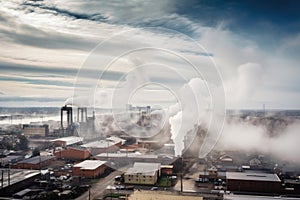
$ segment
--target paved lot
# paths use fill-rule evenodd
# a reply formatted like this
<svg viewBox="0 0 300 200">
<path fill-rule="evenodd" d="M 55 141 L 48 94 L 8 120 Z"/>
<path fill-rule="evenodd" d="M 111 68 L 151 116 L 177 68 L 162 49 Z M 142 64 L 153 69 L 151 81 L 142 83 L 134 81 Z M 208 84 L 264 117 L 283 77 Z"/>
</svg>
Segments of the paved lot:
<svg viewBox="0 0 300 200">
<path fill-rule="evenodd" d="M 114 181 L 114 177 L 121 174 L 123 172 L 118 171 L 114 171 L 106 177 L 104 178 L 99 179 L 99 181 L 97 183 L 93 184 L 90 190 L 91 198 L 92 199 L 94 199 L 101 196 L 105 190 L 108 185 L 113 185 Z M 89 198 L 89 191 L 86 192 L 79 197 L 75 199 L 77 200 L 88 200 Z"/>
</svg>

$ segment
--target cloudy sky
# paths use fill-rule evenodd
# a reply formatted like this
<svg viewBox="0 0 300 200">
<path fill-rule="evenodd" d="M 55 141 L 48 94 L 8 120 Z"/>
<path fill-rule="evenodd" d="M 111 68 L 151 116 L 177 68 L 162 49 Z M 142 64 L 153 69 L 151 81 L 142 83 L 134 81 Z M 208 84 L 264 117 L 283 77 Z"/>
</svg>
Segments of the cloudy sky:
<svg viewBox="0 0 300 200">
<path fill-rule="evenodd" d="M 126 39 L 116 40 L 107 47 L 105 52 L 98 52 L 99 56 L 113 58 L 120 49 L 125 49 L 131 45 L 135 48 L 148 42 L 162 45 L 169 44 L 170 49 L 178 49 L 180 45 L 180 51 L 183 57 L 212 57 L 221 75 L 225 91 L 227 108 L 262 108 L 263 103 L 269 108 L 291 109 L 300 107 L 300 69 L 299 65 L 300 39 L 300 2 L 284 0 L 264 1 L 241 1 L 195 0 L 182 1 L 178 0 L 145 1 L 128 0 L 124 1 L 74 0 L 59 1 L 55 0 L 0 0 L 0 106 L 61 106 L 73 93 L 74 83 L 78 74 L 78 70 L 84 65 L 96 46 L 123 31 L 132 31 L 130 36 L 138 41 L 138 45 L 134 45 Z M 110 84 L 128 72 L 125 61 L 105 76 L 103 81 Z M 97 79 L 99 71 L 89 68 L 89 73 L 82 73 L 82 81 Z M 185 35 L 204 47 L 205 51 L 198 51 L 192 48 L 190 41 L 179 35 Z M 168 82 L 173 82 L 167 71 L 158 72 L 156 65 L 156 73 L 161 76 L 157 77 Z M 126 58 L 131 62 L 143 64 L 143 59 L 149 56 L 144 54 L 137 57 Z M 153 31 L 153 27 L 173 30 L 173 35 L 168 31 Z M 168 64 L 179 65 L 176 60 L 168 56 Z M 89 87 L 81 82 L 80 87 Z"/>
</svg>

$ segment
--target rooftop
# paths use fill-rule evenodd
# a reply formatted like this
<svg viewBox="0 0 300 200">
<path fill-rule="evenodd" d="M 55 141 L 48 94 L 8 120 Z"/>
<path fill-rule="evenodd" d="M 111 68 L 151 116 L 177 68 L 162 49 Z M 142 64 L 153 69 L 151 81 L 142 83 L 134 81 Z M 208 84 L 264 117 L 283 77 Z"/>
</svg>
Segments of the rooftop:
<svg viewBox="0 0 300 200">
<path fill-rule="evenodd" d="M 240 180 L 260 181 L 278 182 L 280 182 L 280 181 L 279 177 L 275 174 L 262 173 L 258 173 L 252 172 L 253 173 L 247 172 L 249 173 L 237 172 L 226 172 L 226 177 L 227 179 Z"/>
<path fill-rule="evenodd" d="M 24 163 L 29 164 L 40 164 L 38 163 L 53 159 L 54 158 L 56 157 L 53 156 L 37 156 L 30 158 L 19 161 L 18 163 L 22 164 L 22 163 L 26 164 Z"/>
<path fill-rule="evenodd" d="M 121 142 L 123 146 L 123 144 L 127 141 L 125 140 L 115 136 L 111 136 L 111 137 L 105 139 L 108 141 L 114 142 L 117 143 Z"/>
<path fill-rule="evenodd" d="M 132 168 L 129 168 L 125 174 L 126 175 L 137 174 L 139 173 L 147 175 L 151 175 L 155 174 L 155 172 L 159 170 L 161 164 L 159 163 L 149 163 L 135 162 Z"/>
<path fill-rule="evenodd" d="M 82 147 L 99 148 L 109 148 L 107 147 L 115 145 L 121 142 L 121 144 L 122 144 L 126 141 L 122 139 L 114 136 L 107 138 L 102 140 L 94 141 L 81 145 Z"/>
<path fill-rule="evenodd" d="M 59 141 L 66 142 L 66 145 L 70 145 L 78 143 L 83 141 L 83 138 L 82 137 L 72 136 L 68 136 L 70 137 L 65 137 L 59 138 L 52 140 L 52 142 Z"/>
<path fill-rule="evenodd" d="M 96 169 L 101 166 L 105 164 L 106 162 L 107 161 L 93 160 L 86 160 L 84 161 L 79 163 L 73 166 L 74 167 L 78 167 L 84 170 L 92 170 Z"/>
<path fill-rule="evenodd" d="M 81 145 L 81 147 L 92 148 L 109 148 L 107 147 L 112 146 L 116 144 L 117 143 L 107 141 L 105 140 L 97 140 L 99 141 L 95 141 L 91 142 Z"/>
<path fill-rule="evenodd" d="M 103 157 L 120 158 L 147 158 L 156 159 L 159 157 L 156 155 L 143 154 L 137 153 L 100 153 L 102 154 L 98 154 L 97 157 Z"/>
<path fill-rule="evenodd" d="M 35 170 L 19 169 L 14 169 L 0 168 L 0 171 L 2 171 L 4 172 L 3 181 L 3 187 L 9 186 L 8 185 L 8 172 L 6 171 L 10 170 L 10 183 L 11 185 L 29 178 L 40 174 L 40 172 L 39 170 Z M 1 182 L 0 180 L 0 188 L 2 187 Z"/>
<path fill-rule="evenodd" d="M 135 199 L 142 200 L 150 200 L 154 199 L 167 200 L 202 200 L 203 198 L 199 196 L 189 196 L 173 194 L 169 192 L 161 191 L 146 191 L 140 190 L 142 191 L 136 190 L 133 194 L 129 196 L 129 200 L 137 200 Z"/>
</svg>

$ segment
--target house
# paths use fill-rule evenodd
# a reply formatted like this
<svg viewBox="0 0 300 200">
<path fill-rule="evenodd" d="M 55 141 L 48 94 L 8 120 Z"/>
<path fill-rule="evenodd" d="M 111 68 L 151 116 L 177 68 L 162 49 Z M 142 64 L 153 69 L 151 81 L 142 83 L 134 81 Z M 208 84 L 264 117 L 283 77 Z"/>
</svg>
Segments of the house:
<svg viewBox="0 0 300 200">
<path fill-rule="evenodd" d="M 274 194 L 275 193 L 279 193 L 282 191 L 281 186 L 281 181 L 277 175 L 275 174 L 262 173 L 254 172 L 246 172 L 248 173 L 242 172 L 226 172 L 227 188 L 228 190 L 233 191 L 253 192 L 260 193 L 266 193 L 266 192 Z"/>
<path fill-rule="evenodd" d="M 233 158 L 230 156 L 225 154 L 221 156 L 220 156 L 219 160 L 223 163 L 225 164 L 226 163 L 232 163 L 233 162 Z"/>
<path fill-rule="evenodd" d="M 73 166 L 72 171 L 73 176 L 76 176 L 90 178 L 95 178 L 100 176 L 104 173 L 106 168 L 108 167 L 104 164 L 106 164 L 106 161 L 94 160 L 86 160 L 84 161 L 79 163 Z"/>
<path fill-rule="evenodd" d="M 135 162 L 132 168 L 129 168 L 127 171 L 124 175 L 124 182 L 127 184 L 131 184 L 150 185 L 155 185 L 160 175 L 160 163 L 149 163 Z"/>
<path fill-rule="evenodd" d="M 249 165 L 252 167 L 257 167 L 262 165 L 260 164 L 262 164 L 260 160 L 256 158 L 254 158 L 249 161 Z"/>
</svg>

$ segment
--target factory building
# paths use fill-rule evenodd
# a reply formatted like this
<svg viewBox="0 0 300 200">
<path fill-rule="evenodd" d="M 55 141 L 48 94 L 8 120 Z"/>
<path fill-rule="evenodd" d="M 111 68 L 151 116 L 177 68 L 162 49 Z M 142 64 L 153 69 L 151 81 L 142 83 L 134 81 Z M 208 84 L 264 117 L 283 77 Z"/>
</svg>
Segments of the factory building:
<svg viewBox="0 0 300 200">
<path fill-rule="evenodd" d="M 152 154 L 143 154 L 138 152 L 132 153 L 112 153 L 106 152 L 108 153 L 101 153 L 97 155 L 96 156 L 97 159 L 111 161 L 115 163 L 119 167 L 136 162 L 147 162 L 151 163 L 158 162 L 162 164 L 163 165 L 170 165 L 176 162 L 177 158 L 173 156 L 156 155 Z"/>
<path fill-rule="evenodd" d="M 60 159 L 77 160 L 84 160 L 90 157 L 90 153 L 87 149 L 83 147 L 78 146 L 76 147 L 69 147 L 66 149 L 59 151 L 54 154 L 56 158 Z"/>
<path fill-rule="evenodd" d="M 276 194 L 281 193 L 281 181 L 277 175 L 275 174 L 262 173 L 250 172 L 226 172 L 227 188 L 228 190 L 233 191 L 253 192 L 256 193 L 264 193 L 268 192 L 269 193 Z"/>
<path fill-rule="evenodd" d="M 0 165 L 3 166 L 7 166 L 7 165 L 15 163 L 23 159 L 22 156 L 8 156 L 4 157 L 1 157 L 0 160 Z"/>
<path fill-rule="evenodd" d="M 92 153 L 90 154 L 96 155 L 101 153 L 105 153 L 114 152 L 118 151 L 120 148 L 125 142 L 126 141 L 122 139 L 114 136 L 101 140 L 90 142 L 82 145 L 80 146 L 86 148 Z"/>
<path fill-rule="evenodd" d="M 72 136 L 68 136 L 70 137 L 64 137 L 55 139 L 51 141 L 55 146 L 59 146 L 64 147 L 73 145 L 82 143 L 83 139 L 82 137 Z"/>
<path fill-rule="evenodd" d="M 42 169 L 48 166 L 55 160 L 55 156 L 35 156 L 37 157 L 28 158 L 30 159 L 25 159 L 16 163 L 17 164 L 12 165 L 12 168 L 19 169 L 30 169 L 35 170 Z"/>
<path fill-rule="evenodd" d="M 145 163 L 138 162 L 134 163 L 133 167 L 128 169 L 126 173 L 124 175 L 124 181 L 126 184 L 130 184 L 149 185 L 155 185 L 160 175 L 160 163 Z"/>
<path fill-rule="evenodd" d="M 32 136 L 39 137 L 44 137 L 49 135 L 49 125 L 45 124 L 44 125 L 30 124 L 24 124 L 23 127 L 23 134 L 26 136 L 34 137 Z"/>
<path fill-rule="evenodd" d="M 84 161 L 79 163 L 73 166 L 72 171 L 73 176 L 76 176 L 90 178 L 94 178 L 98 177 L 104 173 L 106 168 L 107 168 L 106 163 L 106 161 L 94 160 L 86 160 Z"/>
</svg>

